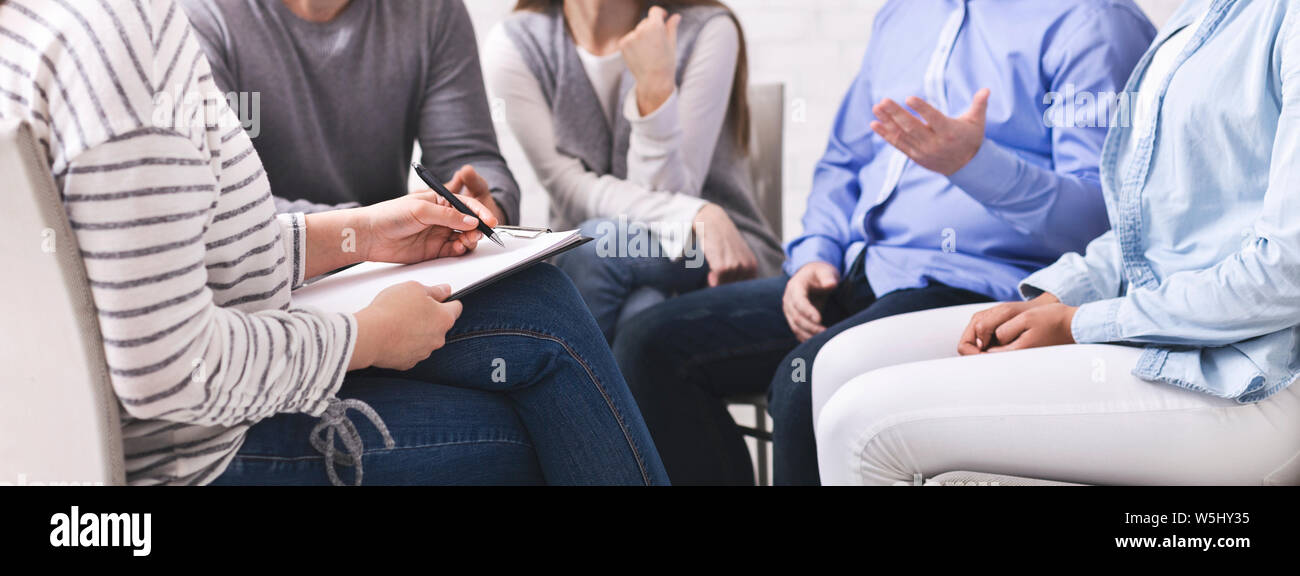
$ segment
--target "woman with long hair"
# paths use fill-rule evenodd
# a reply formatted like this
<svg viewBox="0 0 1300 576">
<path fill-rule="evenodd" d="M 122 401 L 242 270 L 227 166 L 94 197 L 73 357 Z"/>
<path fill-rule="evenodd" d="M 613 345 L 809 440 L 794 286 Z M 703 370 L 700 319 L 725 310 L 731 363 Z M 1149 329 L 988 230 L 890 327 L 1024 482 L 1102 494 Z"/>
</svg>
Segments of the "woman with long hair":
<svg viewBox="0 0 1300 576">
<path fill-rule="evenodd" d="M 780 246 L 755 205 L 746 154 L 749 138 L 746 53 L 742 30 L 731 11 L 720 2 L 707 0 L 645 1 L 623 0 L 520 0 L 510 18 L 489 35 L 485 56 L 489 91 L 505 102 L 505 117 L 552 201 L 553 227 L 580 226 L 597 241 L 563 256 L 557 264 L 572 277 L 607 338 L 613 341 L 619 322 L 674 294 L 779 272 Z"/>
</svg>

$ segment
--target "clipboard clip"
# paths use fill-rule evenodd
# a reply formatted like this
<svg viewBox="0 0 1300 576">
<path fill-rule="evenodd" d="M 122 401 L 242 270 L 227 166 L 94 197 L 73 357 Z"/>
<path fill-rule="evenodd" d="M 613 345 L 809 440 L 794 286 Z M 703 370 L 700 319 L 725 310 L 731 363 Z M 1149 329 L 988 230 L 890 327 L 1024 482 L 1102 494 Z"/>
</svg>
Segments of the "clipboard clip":
<svg viewBox="0 0 1300 576">
<path fill-rule="evenodd" d="M 499 232 L 516 238 L 531 239 L 537 238 L 545 234 L 552 233 L 552 230 L 548 228 L 541 228 L 517 226 L 501 225 L 494 229 Z"/>
</svg>

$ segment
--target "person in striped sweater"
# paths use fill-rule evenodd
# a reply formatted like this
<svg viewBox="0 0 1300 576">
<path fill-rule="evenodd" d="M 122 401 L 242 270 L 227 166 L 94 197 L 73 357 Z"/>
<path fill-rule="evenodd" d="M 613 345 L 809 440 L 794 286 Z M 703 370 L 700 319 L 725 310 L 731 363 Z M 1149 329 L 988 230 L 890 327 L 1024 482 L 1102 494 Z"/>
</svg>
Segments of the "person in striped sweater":
<svg viewBox="0 0 1300 576">
<path fill-rule="evenodd" d="M 49 163 L 85 262 L 115 391 L 122 407 L 128 481 L 133 484 L 357 483 L 414 484 L 465 483 L 665 484 L 668 480 L 650 437 L 603 338 L 572 285 L 555 268 L 538 266 L 460 302 L 445 302 L 450 288 L 411 283 L 393 286 L 356 314 L 327 314 L 293 305 L 291 290 L 313 277 L 359 261 L 414 262 L 473 251 L 479 238 L 473 222 L 427 194 L 411 195 L 365 208 L 276 216 L 267 176 L 249 138 L 213 82 L 211 68 L 175 0 L 0 0 L 0 120 L 29 122 Z M 472 203 L 491 224 L 496 218 L 480 204 Z M 349 419 L 350 411 L 370 422 Z"/>
</svg>

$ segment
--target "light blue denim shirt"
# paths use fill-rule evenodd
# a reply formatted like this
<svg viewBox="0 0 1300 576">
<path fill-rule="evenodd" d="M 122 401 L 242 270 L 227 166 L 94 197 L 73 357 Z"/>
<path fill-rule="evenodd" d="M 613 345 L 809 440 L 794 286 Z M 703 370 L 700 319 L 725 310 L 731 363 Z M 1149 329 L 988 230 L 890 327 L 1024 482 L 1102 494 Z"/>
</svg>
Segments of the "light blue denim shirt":
<svg viewBox="0 0 1300 576">
<path fill-rule="evenodd" d="M 1109 134 L 1102 156 L 1102 180 L 1112 231 L 1091 242 L 1084 256 L 1072 254 L 1025 280 L 1021 288 L 1026 298 L 1050 291 L 1067 304 L 1079 306 L 1071 330 L 1079 343 L 1122 342 L 1147 344 L 1134 375 L 1248 403 L 1261 400 L 1291 384 L 1300 371 L 1300 163 L 1300 2 L 1289 0 L 1189 0 L 1174 14 L 1128 84 L 1128 92 L 1135 92 L 1156 49 L 1166 38 L 1208 14 L 1176 61 L 1174 73 L 1158 87 L 1158 119 L 1147 132 L 1117 125 Z M 1129 138 L 1138 138 L 1134 157 L 1120 157 Z"/>
<path fill-rule="evenodd" d="M 1097 165 L 1106 135 L 1106 113 L 1096 119 L 1085 106 L 1072 118 L 1059 118 L 1059 101 L 1075 93 L 1118 93 L 1157 32 L 1132 0 L 893 0 L 880 9 L 860 72 L 840 108 L 824 157 L 817 165 L 800 236 L 788 245 L 785 270 L 791 274 L 812 261 L 827 262 L 844 271 L 865 250 L 866 277 L 876 295 L 937 282 L 1004 300 L 1018 299 L 1017 285 L 1028 274 L 1054 262 L 1065 253 L 1079 251 L 1108 228 Z M 985 141 L 972 162 L 949 178 L 914 164 L 871 130 L 872 106 L 885 97 L 901 103 L 909 96 L 923 97 L 950 116 L 962 115 L 982 87 L 991 89 Z"/>
</svg>

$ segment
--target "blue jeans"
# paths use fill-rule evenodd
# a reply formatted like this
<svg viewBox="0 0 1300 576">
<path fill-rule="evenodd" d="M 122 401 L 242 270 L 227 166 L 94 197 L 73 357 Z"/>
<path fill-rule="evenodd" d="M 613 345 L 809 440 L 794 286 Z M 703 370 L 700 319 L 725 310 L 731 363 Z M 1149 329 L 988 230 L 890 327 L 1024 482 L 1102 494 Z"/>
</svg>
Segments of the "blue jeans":
<svg viewBox="0 0 1300 576">
<path fill-rule="evenodd" d="M 376 428 L 354 412 L 352 418 L 364 441 L 363 478 L 366 484 L 594 484 L 665 485 L 669 481 L 644 423 L 607 346 L 568 279 L 554 267 L 542 263 L 467 297 L 462 315 L 448 335 L 446 345 L 412 370 L 402 372 L 374 369 L 350 373 L 340 389 L 339 398 L 364 400 L 383 418 L 396 445 L 386 449 Z M 308 441 L 317 419 L 302 414 L 283 414 L 253 425 L 241 449 L 217 484 L 328 484 L 323 458 Z M 351 470 L 338 466 L 343 481 L 351 482 Z"/>
<path fill-rule="evenodd" d="M 876 298 L 858 264 L 822 308 L 828 330 L 801 344 L 790 330 L 781 307 L 788 277 L 762 279 L 703 290 L 664 302 L 628 321 L 614 344 L 615 354 L 646 420 L 667 469 L 675 484 L 753 484 L 754 476 L 748 449 L 725 404 L 728 398 L 766 393 L 773 422 L 774 483 L 779 484 L 819 484 L 810 382 L 815 357 L 823 345 L 844 330 L 881 318 L 913 311 L 990 301 L 986 296 L 936 283 L 921 289 L 896 291 Z"/>
<path fill-rule="evenodd" d="M 602 255 L 600 237 L 618 228 L 618 222 L 613 220 L 593 219 L 583 223 L 580 228 L 583 234 L 597 239 L 556 258 L 556 265 L 571 278 L 607 340 L 613 342 L 617 334 L 618 326 L 627 319 L 673 296 L 699 289 L 707 285 L 708 266 L 688 267 L 687 262 L 663 257 L 620 257 L 613 255 Z"/>
</svg>

